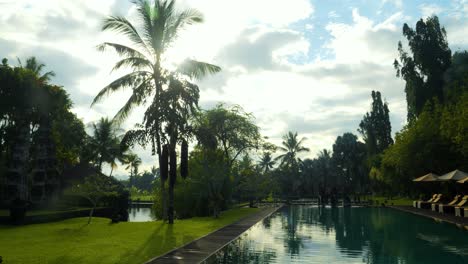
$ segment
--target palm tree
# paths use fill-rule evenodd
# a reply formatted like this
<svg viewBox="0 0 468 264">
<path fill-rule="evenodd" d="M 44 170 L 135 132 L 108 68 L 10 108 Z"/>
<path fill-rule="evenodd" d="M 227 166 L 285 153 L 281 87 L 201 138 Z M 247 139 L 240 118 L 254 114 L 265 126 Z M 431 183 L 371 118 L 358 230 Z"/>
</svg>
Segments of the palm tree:
<svg viewBox="0 0 468 264">
<path fill-rule="evenodd" d="M 23 66 L 21 61 L 18 57 L 17 59 L 20 66 L 21 67 L 32 71 L 37 77 L 40 83 L 47 83 L 50 79 L 50 78 L 55 76 L 55 74 L 53 71 L 49 71 L 43 74 L 42 73 L 43 68 L 44 70 L 45 64 L 41 63 L 37 61 L 36 57 L 33 56 L 26 59 L 26 65 Z"/>
<path fill-rule="evenodd" d="M 168 63 L 165 53 L 173 44 L 181 32 L 186 26 L 202 22 L 203 18 L 200 12 L 194 9 L 176 10 L 175 5 L 175 0 L 136 0 L 137 13 L 141 23 L 138 27 L 134 25 L 124 17 L 118 16 L 111 16 L 105 19 L 102 29 L 104 31 L 113 31 L 128 38 L 132 45 L 128 46 L 117 43 L 106 42 L 98 46 L 98 49 L 103 50 L 110 48 L 116 51 L 123 58 L 114 65 L 113 70 L 131 68 L 131 72 L 115 80 L 101 90 L 94 99 L 92 105 L 98 102 L 107 94 L 126 88 L 132 88 L 132 94 L 124 105 L 115 116 L 113 120 L 123 121 L 129 114 L 134 107 L 145 103 L 149 98 L 152 102 L 144 115 L 144 128 L 145 140 L 151 142 L 159 159 L 159 168 L 163 162 L 161 158 L 163 141 L 163 122 L 167 122 L 174 114 L 175 106 L 171 111 L 167 102 L 162 98 L 165 91 L 175 86 L 171 84 L 172 80 L 183 78 L 192 79 L 198 79 L 208 74 L 212 74 L 221 71 L 220 67 L 207 63 L 189 59 L 177 66 L 173 70 L 169 70 Z M 170 144 L 171 151 L 175 151 L 176 134 L 173 125 L 169 131 L 172 138 Z M 168 223 L 173 223 L 171 218 Z M 187 88 L 187 84 L 181 88 Z"/>
<path fill-rule="evenodd" d="M 138 175 L 138 167 L 141 165 L 142 161 L 136 154 L 131 153 L 130 155 L 129 153 L 123 161 L 124 162 L 122 163 L 127 165 L 126 170 L 130 170 L 130 178 L 129 183 L 130 181 L 130 187 L 133 185 L 134 177 Z"/>
<path fill-rule="evenodd" d="M 285 152 L 285 153 L 275 158 L 281 160 L 281 165 L 292 166 L 297 164 L 297 154 L 310 151 L 309 148 L 304 147 L 303 144 L 306 139 L 305 137 L 299 140 L 297 132 L 294 133 L 290 131 L 283 136 L 282 146 L 279 147 L 279 150 Z"/>
<path fill-rule="evenodd" d="M 102 163 L 109 163 L 111 166 L 111 170 L 113 169 L 113 165 L 115 165 L 115 160 L 119 155 L 115 154 L 120 151 L 120 141 L 117 135 L 118 130 L 113 122 L 107 118 L 101 118 L 98 122 L 92 124 L 93 134 L 91 138 L 92 153 L 93 159 L 100 172 L 102 169 Z"/>
<path fill-rule="evenodd" d="M 270 152 L 264 152 L 259 164 L 259 168 L 265 173 L 266 173 L 271 169 L 272 169 L 275 163 L 275 162 L 272 157 Z"/>
</svg>

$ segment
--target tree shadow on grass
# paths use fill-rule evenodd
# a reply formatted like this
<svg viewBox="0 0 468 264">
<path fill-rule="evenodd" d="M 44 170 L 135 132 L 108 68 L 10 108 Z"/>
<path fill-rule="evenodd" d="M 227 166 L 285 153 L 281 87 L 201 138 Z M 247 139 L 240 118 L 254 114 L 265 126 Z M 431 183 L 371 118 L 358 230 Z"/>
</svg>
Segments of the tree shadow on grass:
<svg viewBox="0 0 468 264">
<path fill-rule="evenodd" d="M 195 239 L 196 237 L 188 235 L 184 235 L 180 236 L 174 233 L 174 229 L 178 228 L 177 224 L 171 225 L 164 223 L 154 230 L 148 239 L 141 244 L 141 247 L 135 250 L 129 250 L 125 253 L 121 255 L 119 263 L 136 263 L 135 259 L 141 259 L 142 262 L 145 262 L 157 256 L 162 255 Z"/>
<path fill-rule="evenodd" d="M 44 263 L 52 264 L 56 264 L 71 263 L 86 263 L 83 261 L 83 257 L 79 256 L 60 256 L 56 258 Z"/>
</svg>

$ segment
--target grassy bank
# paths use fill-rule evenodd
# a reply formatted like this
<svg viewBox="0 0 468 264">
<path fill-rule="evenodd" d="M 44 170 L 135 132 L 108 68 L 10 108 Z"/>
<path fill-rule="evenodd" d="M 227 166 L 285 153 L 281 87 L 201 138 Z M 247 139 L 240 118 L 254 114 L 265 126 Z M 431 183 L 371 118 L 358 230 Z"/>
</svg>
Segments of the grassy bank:
<svg viewBox="0 0 468 264">
<path fill-rule="evenodd" d="M 147 202 L 152 202 L 154 200 L 154 196 L 152 195 L 132 195 L 130 198 L 130 200 L 134 201 Z"/>
<path fill-rule="evenodd" d="M 157 221 L 153 222 L 135 223 L 124 222 L 115 224 L 111 224 L 109 219 L 95 217 L 90 225 L 86 225 L 87 218 L 76 218 L 63 221 L 44 224 L 39 224 L 24 226 L 0 226 L 0 254 L 3 258 L 4 263 L 122 263 L 141 263 L 153 257 L 157 256 L 240 219 L 259 210 L 248 208 L 238 208 L 223 212 L 220 218 L 216 219 L 209 217 L 201 217 L 175 221 L 173 226 Z"/>
</svg>

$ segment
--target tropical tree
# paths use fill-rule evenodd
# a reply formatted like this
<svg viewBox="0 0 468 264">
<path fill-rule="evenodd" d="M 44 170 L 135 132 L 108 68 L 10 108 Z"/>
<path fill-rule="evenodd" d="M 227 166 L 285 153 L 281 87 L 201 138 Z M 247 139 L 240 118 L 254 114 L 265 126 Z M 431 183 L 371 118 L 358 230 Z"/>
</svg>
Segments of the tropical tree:
<svg viewBox="0 0 468 264">
<path fill-rule="evenodd" d="M 379 91 L 372 91 L 371 95 L 372 99 L 371 111 L 366 113 L 363 118 L 359 125 L 358 131 L 362 136 L 366 145 L 368 153 L 369 158 L 377 154 L 381 153 L 392 144 L 393 144 L 393 140 L 391 136 L 391 125 L 389 115 L 389 109 L 387 103 L 382 101 L 381 94 Z"/>
<path fill-rule="evenodd" d="M 405 23 L 403 26 L 403 34 L 408 41 L 411 53 L 404 50 L 401 42 L 398 43 L 399 59 L 394 60 L 394 66 L 398 77 L 404 79 L 406 83 L 405 88 L 407 102 L 408 116 L 408 120 L 411 121 L 418 117 L 427 101 L 435 97 L 442 101 L 444 98 L 443 90 L 444 82 L 444 72 L 451 66 L 451 51 L 448 45 L 445 27 L 441 27 L 437 16 L 432 16 L 425 20 L 421 19 L 416 23 L 415 30 Z"/>
<path fill-rule="evenodd" d="M 305 137 L 298 139 L 298 135 L 297 132 L 294 133 L 290 131 L 283 136 L 283 140 L 280 147 L 278 149 L 285 153 L 280 155 L 276 159 L 281 161 L 280 165 L 293 166 L 297 165 L 297 155 L 303 152 L 308 152 L 309 148 L 303 146 L 303 144 L 306 139 Z"/>
<path fill-rule="evenodd" d="M 135 154 L 131 153 L 133 154 L 129 154 L 125 156 L 127 157 L 123 160 L 123 164 L 127 165 L 126 170 L 130 170 L 130 178 L 129 183 L 130 181 L 130 187 L 134 185 L 135 183 L 135 178 L 138 174 L 138 169 L 142 162 L 141 158 L 140 158 Z"/>
<path fill-rule="evenodd" d="M 108 42 L 102 44 L 98 47 L 101 51 L 111 47 L 123 58 L 114 65 L 114 70 L 126 68 L 131 68 L 131 72 L 117 79 L 101 90 L 94 99 L 93 104 L 97 103 L 108 94 L 128 87 L 132 87 L 132 94 L 113 119 L 120 121 L 124 120 L 135 106 L 144 104 L 147 100 L 152 100 L 145 114 L 143 122 L 144 128 L 139 132 L 144 141 L 151 142 L 155 154 L 159 155 L 159 167 L 163 166 L 162 151 L 162 146 L 167 143 L 173 161 L 176 156 L 175 148 L 184 133 L 179 133 L 180 123 L 175 122 L 179 117 L 188 118 L 185 114 L 175 113 L 182 108 L 178 103 L 181 98 L 191 106 L 193 102 L 198 103 L 198 89 L 196 96 L 190 92 L 186 92 L 187 87 L 192 88 L 196 87 L 187 81 L 201 78 L 206 75 L 221 71 L 219 66 L 190 59 L 186 60 L 172 70 L 165 53 L 173 44 L 183 29 L 190 25 L 202 22 L 204 18 L 199 11 L 192 9 L 176 10 L 175 5 L 175 0 L 136 0 L 135 3 L 140 25 L 134 25 L 124 17 L 118 16 L 111 16 L 105 19 L 102 29 L 118 33 L 128 38 L 132 44 L 131 46 Z M 168 208 L 169 223 L 173 223 L 172 214 L 172 209 Z M 169 188 L 175 183 L 175 173 L 173 176 Z M 171 138 L 164 138 L 165 134 L 170 134 Z M 164 97 L 172 98 L 168 102 Z"/>
<path fill-rule="evenodd" d="M 37 76 L 39 82 L 43 84 L 45 84 L 49 82 L 51 78 L 51 77 L 55 77 L 55 73 L 53 71 L 49 71 L 44 73 L 42 73 L 46 65 L 42 63 L 41 63 L 35 58 L 34 56 L 27 58 L 26 63 L 24 66 L 19 58 L 17 58 L 20 67 L 30 70 Z"/>
<path fill-rule="evenodd" d="M 365 181 L 365 176 L 367 176 L 364 171 L 366 154 L 365 145 L 361 142 L 359 142 L 357 136 L 351 133 L 345 133 L 341 136 L 338 136 L 333 146 L 333 156 L 332 154 L 333 164 L 336 166 L 338 179 L 338 183 L 346 189 L 353 188 L 354 191 L 360 191 Z"/>
<path fill-rule="evenodd" d="M 101 118 L 97 123 L 93 123 L 92 126 L 93 134 L 90 140 L 91 149 L 94 162 L 100 172 L 102 169 L 102 164 L 107 162 L 111 166 L 111 170 L 113 169 L 113 165 L 115 165 L 115 161 L 120 155 L 120 140 L 117 134 L 118 130 L 115 123 L 113 123 L 110 119 L 106 118 Z"/>
<path fill-rule="evenodd" d="M 264 144 L 257 125 L 254 122 L 253 116 L 245 111 L 239 106 L 226 107 L 220 103 L 214 108 L 200 113 L 196 118 L 195 131 L 199 144 L 205 148 L 214 149 L 220 148 L 223 152 L 229 167 L 231 167 L 234 162 L 241 154 L 245 154 L 254 149 L 260 149 Z"/>
<path fill-rule="evenodd" d="M 271 153 L 269 152 L 264 152 L 258 165 L 261 171 L 262 171 L 265 173 L 266 173 L 272 169 L 275 164 L 275 160 L 272 157 Z"/>
</svg>

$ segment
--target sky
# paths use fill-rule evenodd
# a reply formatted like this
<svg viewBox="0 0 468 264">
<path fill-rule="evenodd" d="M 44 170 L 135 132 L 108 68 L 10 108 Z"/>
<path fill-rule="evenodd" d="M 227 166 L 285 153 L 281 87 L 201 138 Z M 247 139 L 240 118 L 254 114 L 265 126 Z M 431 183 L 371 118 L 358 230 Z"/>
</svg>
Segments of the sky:
<svg viewBox="0 0 468 264">
<path fill-rule="evenodd" d="M 178 8 L 196 8 L 204 14 L 205 23 L 187 28 L 168 52 L 168 56 L 175 63 L 187 57 L 216 64 L 222 67 L 222 72 L 197 82 L 201 91 L 200 106 L 206 110 L 220 103 L 239 105 L 255 116 L 255 122 L 270 142 L 279 145 L 283 134 L 289 131 L 297 131 L 301 137 L 306 137 L 305 145 L 312 150 L 302 157 L 314 158 L 321 149 L 330 149 L 337 136 L 349 131 L 356 134 L 360 120 L 370 108 L 372 90 L 380 90 L 389 107 L 393 135 L 404 126 L 406 119 L 406 104 L 403 81 L 397 78 L 392 64 L 397 55 L 397 42 L 404 41 L 401 28 L 405 22 L 414 27 L 417 20 L 435 14 L 446 29 L 450 47 L 453 52 L 468 49 L 468 0 L 413 1 L 393 0 L 326 0 L 177 0 Z M 24 60 L 30 56 L 35 56 L 56 74 L 51 83 L 62 85 L 74 102 L 72 111 L 88 125 L 102 117 L 113 117 L 129 96 L 131 91 L 123 91 L 109 97 L 91 108 L 90 103 L 98 91 L 125 72 L 110 72 L 118 57 L 114 52 L 98 52 L 96 46 L 104 41 L 129 43 L 112 33 L 100 31 L 104 17 L 111 15 L 124 16 L 135 22 L 135 8 L 129 0 L 86 0 L 74 1 L 52 0 L 0 0 L 0 57 L 6 57 L 13 66 L 19 57 Z M 157 162 L 149 149 L 137 148 L 133 149 L 143 160 L 142 170 L 147 170 Z M 137 108 L 122 126 L 123 130 L 131 128 L 142 119 L 143 108 Z M 129 173 L 120 165 L 115 174 L 122 179 Z"/>
</svg>

